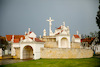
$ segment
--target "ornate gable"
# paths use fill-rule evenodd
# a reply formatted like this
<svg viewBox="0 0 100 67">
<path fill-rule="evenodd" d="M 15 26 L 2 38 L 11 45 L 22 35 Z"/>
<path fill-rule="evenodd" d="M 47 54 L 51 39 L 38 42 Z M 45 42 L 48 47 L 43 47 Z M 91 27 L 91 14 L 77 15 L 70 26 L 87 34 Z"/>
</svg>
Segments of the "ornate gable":
<svg viewBox="0 0 100 67">
<path fill-rule="evenodd" d="M 24 42 L 32 42 L 35 41 L 30 38 L 26 36 L 24 40 L 21 41 Z"/>
</svg>

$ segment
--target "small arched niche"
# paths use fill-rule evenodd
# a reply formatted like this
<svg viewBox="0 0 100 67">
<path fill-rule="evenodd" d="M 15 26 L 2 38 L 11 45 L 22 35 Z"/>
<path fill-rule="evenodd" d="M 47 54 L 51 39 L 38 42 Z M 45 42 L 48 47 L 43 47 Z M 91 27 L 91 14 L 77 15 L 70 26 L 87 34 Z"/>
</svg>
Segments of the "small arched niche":
<svg viewBox="0 0 100 67">
<path fill-rule="evenodd" d="M 61 39 L 61 48 L 68 48 L 68 39 L 64 37 L 64 38 Z"/>
</svg>

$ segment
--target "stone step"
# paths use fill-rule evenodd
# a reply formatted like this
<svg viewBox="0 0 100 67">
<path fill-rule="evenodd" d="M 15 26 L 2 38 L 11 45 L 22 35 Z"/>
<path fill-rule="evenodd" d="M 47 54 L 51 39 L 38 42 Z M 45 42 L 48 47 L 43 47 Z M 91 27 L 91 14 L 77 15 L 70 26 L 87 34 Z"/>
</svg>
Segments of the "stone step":
<svg viewBox="0 0 100 67">
<path fill-rule="evenodd" d="M 14 58 L 10 55 L 6 55 L 1 57 L 3 58 L 1 59 L 9 59 Z"/>
</svg>

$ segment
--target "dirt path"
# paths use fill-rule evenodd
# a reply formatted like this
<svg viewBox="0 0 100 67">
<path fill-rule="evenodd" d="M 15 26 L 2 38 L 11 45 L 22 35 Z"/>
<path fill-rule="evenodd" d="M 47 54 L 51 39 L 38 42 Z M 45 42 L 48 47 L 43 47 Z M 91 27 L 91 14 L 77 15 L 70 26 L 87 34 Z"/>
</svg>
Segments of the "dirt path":
<svg viewBox="0 0 100 67">
<path fill-rule="evenodd" d="M 15 59 L 3 59 L 1 60 L 0 61 L 0 65 L 10 64 L 20 62 L 27 61 L 29 60 L 25 60 Z"/>
</svg>

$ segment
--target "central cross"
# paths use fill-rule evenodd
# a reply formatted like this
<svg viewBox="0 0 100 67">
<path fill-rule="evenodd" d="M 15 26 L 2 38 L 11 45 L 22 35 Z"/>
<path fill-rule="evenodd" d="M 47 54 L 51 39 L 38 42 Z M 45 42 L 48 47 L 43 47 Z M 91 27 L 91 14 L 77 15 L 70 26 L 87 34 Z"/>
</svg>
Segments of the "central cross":
<svg viewBox="0 0 100 67">
<path fill-rule="evenodd" d="M 49 23 L 49 36 L 52 31 L 51 28 L 52 23 L 50 22 L 55 21 L 50 18 L 52 17 L 49 17 L 49 20 L 47 20 Z"/>
<path fill-rule="evenodd" d="M 46 21 L 49 21 L 50 24 L 52 21 L 55 21 L 51 19 L 51 17 L 48 18 L 50 19 Z"/>
</svg>

